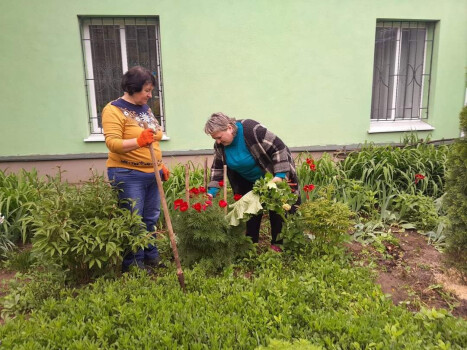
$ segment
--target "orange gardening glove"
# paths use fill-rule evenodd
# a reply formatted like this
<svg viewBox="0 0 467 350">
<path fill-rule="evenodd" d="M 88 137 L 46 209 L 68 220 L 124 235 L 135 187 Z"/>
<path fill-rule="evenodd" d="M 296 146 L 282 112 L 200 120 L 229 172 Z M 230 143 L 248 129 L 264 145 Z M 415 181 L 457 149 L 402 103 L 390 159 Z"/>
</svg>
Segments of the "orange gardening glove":
<svg viewBox="0 0 467 350">
<path fill-rule="evenodd" d="M 170 172 L 168 168 L 166 168 L 164 164 L 162 164 L 162 168 L 161 170 L 163 175 L 162 177 L 163 181 L 167 181 L 168 180 L 170 176 Z"/>
<path fill-rule="evenodd" d="M 154 140 L 154 132 L 152 129 L 148 128 L 143 130 L 137 139 L 137 143 L 139 146 L 140 147 L 144 147 L 150 145 Z"/>
</svg>

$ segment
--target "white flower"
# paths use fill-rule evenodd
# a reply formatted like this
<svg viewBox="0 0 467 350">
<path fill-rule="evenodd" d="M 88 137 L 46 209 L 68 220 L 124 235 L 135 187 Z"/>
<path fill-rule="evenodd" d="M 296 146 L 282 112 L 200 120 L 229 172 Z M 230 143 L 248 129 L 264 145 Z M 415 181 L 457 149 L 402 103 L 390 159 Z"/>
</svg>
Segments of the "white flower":
<svg viewBox="0 0 467 350">
<path fill-rule="evenodd" d="M 4 216 L 1 215 L 1 212 L 0 215 L 0 223 L 1 225 L 4 221 Z"/>
<path fill-rule="evenodd" d="M 269 189 L 277 189 L 277 184 L 271 180 L 269 182 L 268 180 L 267 187 Z"/>
</svg>

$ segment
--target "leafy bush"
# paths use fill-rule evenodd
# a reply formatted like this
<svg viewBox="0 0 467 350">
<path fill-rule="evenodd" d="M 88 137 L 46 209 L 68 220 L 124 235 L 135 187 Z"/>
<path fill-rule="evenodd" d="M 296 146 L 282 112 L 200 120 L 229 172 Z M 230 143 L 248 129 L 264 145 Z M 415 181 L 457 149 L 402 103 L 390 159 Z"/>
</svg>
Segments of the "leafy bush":
<svg viewBox="0 0 467 350">
<path fill-rule="evenodd" d="M 204 197 L 204 192 L 197 192 L 193 198 L 193 202 L 197 202 L 188 207 L 188 203 L 179 200 L 174 203 L 186 203 L 185 207 L 179 208 L 179 205 L 175 204 L 175 213 L 173 216 L 173 227 L 178 239 L 177 244 L 183 263 L 190 266 L 197 262 L 201 262 L 211 269 L 216 270 L 230 265 L 237 257 L 242 256 L 251 248 L 251 241 L 245 235 L 245 225 L 234 226 L 230 226 L 225 217 L 224 210 L 219 205 L 220 201 L 214 200 L 213 204 Z"/>
<path fill-rule="evenodd" d="M 334 189 L 333 186 L 326 186 L 319 191 L 317 199 L 301 204 L 298 211 L 300 216 L 299 219 L 306 229 L 306 233 L 313 236 L 314 244 L 322 249 L 326 250 L 328 246 L 336 245 L 348 238 L 347 232 L 353 223 L 351 219 L 353 214 L 346 204 L 333 201 L 332 197 Z"/>
<path fill-rule="evenodd" d="M 145 230 L 140 216 L 127 210 L 119 208 L 116 194 L 103 177 L 93 176 L 91 180 L 80 187 L 70 185 L 66 183 L 57 183 L 44 194 L 42 200 L 38 202 L 33 211 L 34 221 L 33 251 L 41 253 L 59 264 L 70 273 L 70 276 L 79 280 L 85 280 L 105 273 L 113 268 L 120 267 L 123 255 L 130 249 L 134 250 L 147 245 L 154 240 Z"/>
<path fill-rule="evenodd" d="M 450 231 L 447 235 L 447 247 L 446 251 L 450 258 L 451 262 L 459 268 L 467 279 L 467 178 L 467 139 L 465 135 L 467 134 L 467 107 L 464 107 L 460 115 L 460 125 L 464 136 L 457 140 L 453 146 L 449 155 L 447 163 L 448 171 L 446 177 L 446 185 L 447 189 L 446 200 L 447 213 L 450 220 Z"/>
</svg>

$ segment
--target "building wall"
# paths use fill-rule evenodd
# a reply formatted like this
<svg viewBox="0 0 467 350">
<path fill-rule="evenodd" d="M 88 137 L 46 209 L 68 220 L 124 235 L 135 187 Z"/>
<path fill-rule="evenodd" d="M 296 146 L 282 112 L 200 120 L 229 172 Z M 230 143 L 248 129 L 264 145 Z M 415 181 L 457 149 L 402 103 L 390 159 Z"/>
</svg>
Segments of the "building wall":
<svg viewBox="0 0 467 350">
<path fill-rule="evenodd" d="M 467 2 L 463 0 L 384 0 L 327 0 L 239 0 L 235 1 L 217 0 L 133 0 L 76 0 L 16 0 L 0 2 L 0 46 L 3 52 L 0 56 L 1 92 L 0 162 L 33 155 L 44 156 L 106 153 L 104 142 L 84 142 L 89 134 L 86 94 L 78 15 L 160 15 L 161 49 L 168 140 L 161 144 L 163 151 L 180 152 L 212 149 L 212 140 L 202 132 L 204 123 L 212 112 L 220 111 L 237 118 L 252 118 L 261 122 L 278 135 L 291 147 L 326 146 L 357 144 L 365 141 L 384 142 L 400 142 L 401 133 L 368 134 L 370 116 L 375 27 L 377 19 L 438 20 L 436 39 L 429 123 L 436 128 L 431 134 L 433 139 L 458 137 L 458 115 L 464 102 L 467 55 Z"/>
</svg>

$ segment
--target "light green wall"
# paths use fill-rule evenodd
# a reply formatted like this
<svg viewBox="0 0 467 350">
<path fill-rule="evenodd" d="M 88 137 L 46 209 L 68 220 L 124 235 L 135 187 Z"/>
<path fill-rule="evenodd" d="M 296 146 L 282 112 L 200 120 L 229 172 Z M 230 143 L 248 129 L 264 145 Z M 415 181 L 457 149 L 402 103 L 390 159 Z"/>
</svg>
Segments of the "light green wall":
<svg viewBox="0 0 467 350">
<path fill-rule="evenodd" d="M 401 133 L 368 135 L 371 92 L 375 25 L 377 18 L 439 20 L 429 121 L 436 129 L 432 134 L 433 139 L 458 137 L 458 115 L 464 102 L 467 53 L 467 2 L 463 0 L 384 0 L 327 0 L 236 0 L 177 0 L 98 0 L 1 0 L 0 5 L 0 47 L 1 101 L 0 156 L 73 154 L 106 152 L 105 143 L 84 143 L 89 131 L 78 15 L 160 15 L 161 47 L 168 135 L 172 138 L 162 144 L 162 149 L 168 151 L 211 149 L 212 140 L 202 132 L 204 123 L 212 112 L 220 111 L 238 118 L 252 118 L 260 121 L 277 134 L 291 147 L 306 146 L 356 144 L 366 140 L 378 142 L 399 142 Z"/>
</svg>

